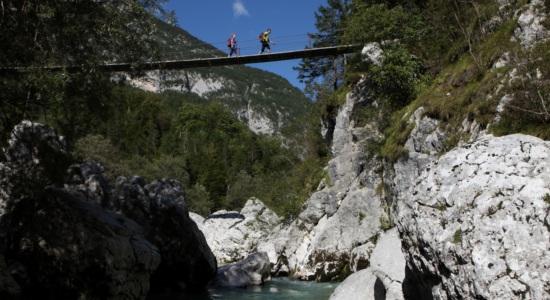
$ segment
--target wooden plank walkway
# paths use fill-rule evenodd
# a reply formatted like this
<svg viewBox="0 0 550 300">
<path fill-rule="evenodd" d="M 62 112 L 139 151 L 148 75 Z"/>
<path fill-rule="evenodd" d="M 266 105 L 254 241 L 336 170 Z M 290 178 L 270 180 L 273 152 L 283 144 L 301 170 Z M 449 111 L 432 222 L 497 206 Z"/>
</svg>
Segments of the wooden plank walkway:
<svg viewBox="0 0 550 300">
<path fill-rule="evenodd" d="M 362 49 L 362 45 L 343 45 L 340 46 L 316 48 L 293 51 L 262 54 L 233 57 L 227 57 L 205 58 L 186 60 L 177 60 L 150 62 L 137 64 L 125 63 L 117 63 L 101 65 L 96 67 L 103 71 L 110 72 L 124 72 L 137 69 L 145 71 L 156 70 L 176 70 L 194 68 L 212 67 L 238 65 L 279 61 L 295 59 L 334 56 L 350 53 L 357 52 Z M 39 67 L 35 68 L 19 67 L 0 68 L 0 74 L 11 73 L 18 73 L 41 69 L 56 72 L 74 72 L 83 69 L 79 66 L 51 66 L 49 67 Z"/>
</svg>

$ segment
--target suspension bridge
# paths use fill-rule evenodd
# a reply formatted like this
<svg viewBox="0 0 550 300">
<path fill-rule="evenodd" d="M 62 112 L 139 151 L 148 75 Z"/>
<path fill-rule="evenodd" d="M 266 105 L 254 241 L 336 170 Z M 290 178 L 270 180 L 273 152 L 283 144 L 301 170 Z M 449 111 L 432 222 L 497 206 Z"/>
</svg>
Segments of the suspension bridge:
<svg viewBox="0 0 550 300">
<path fill-rule="evenodd" d="M 248 64 L 289 60 L 295 59 L 334 56 L 361 51 L 362 45 L 343 45 L 339 46 L 314 48 L 293 51 L 277 52 L 262 54 L 227 57 L 204 58 L 183 60 L 169 60 L 140 63 L 112 63 L 97 66 L 97 69 L 108 72 L 122 72 L 136 70 L 136 69 L 145 71 L 158 70 L 176 70 L 207 67 L 213 67 Z M 46 67 L 5 67 L 0 68 L 0 73 L 22 73 L 39 69 L 55 72 L 73 72 L 81 70 L 82 66 L 50 66 Z"/>
<path fill-rule="evenodd" d="M 234 56 L 230 57 L 222 56 L 188 59 L 176 58 L 147 62 L 115 63 L 107 63 L 95 66 L 96 69 L 107 72 L 128 72 L 134 70 L 148 71 L 159 70 L 178 70 L 196 68 L 215 67 L 261 63 L 298 59 L 335 56 L 357 52 L 362 49 L 362 45 L 357 44 L 341 45 L 322 47 L 295 49 L 300 47 L 298 43 L 302 45 L 306 42 L 303 38 L 296 39 L 299 35 L 288 36 L 286 41 L 282 36 L 280 43 L 275 44 L 280 51 L 261 54 L 250 54 Z M 56 65 L 52 66 L 16 67 L 0 67 L 0 74 L 21 73 L 38 70 L 44 70 L 54 72 L 76 72 L 82 70 L 84 66 L 72 65 Z M 244 50 L 252 51 L 253 47 L 250 45 L 240 49 L 239 53 Z M 249 41 L 244 41 L 245 45 L 253 40 Z M 218 47 L 222 48 L 220 42 Z M 177 55 L 177 51 L 172 53 Z"/>
</svg>

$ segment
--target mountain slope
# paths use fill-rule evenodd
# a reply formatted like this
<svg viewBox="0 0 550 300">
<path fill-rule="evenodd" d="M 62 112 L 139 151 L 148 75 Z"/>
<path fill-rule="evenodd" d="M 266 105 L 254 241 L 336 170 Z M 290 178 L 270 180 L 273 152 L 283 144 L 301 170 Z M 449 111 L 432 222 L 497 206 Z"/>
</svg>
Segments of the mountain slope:
<svg viewBox="0 0 550 300">
<path fill-rule="evenodd" d="M 310 102 L 300 90 L 294 87 L 285 79 L 277 75 L 254 68 L 243 66 L 229 66 L 216 68 L 202 68 L 187 70 L 161 71 L 148 72 L 145 77 L 134 79 L 130 82 L 135 86 L 148 91 L 161 92 L 169 90 L 187 93 L 194 93 L 207 100 L 219 100 L 232 111 L 237 117 L 248 125 L 250 129 L 257 133 L 268 134 L 275 134 L 280 133 L 281 129 L 304 116 L 310 106 Z M 161 48 L 161 57 L 169 59 L 187 59 L 225 56 L 226 54 L 198 39 L 182 29 L 158 21 L 159 33 L 158 37 Z"/>
</svg>

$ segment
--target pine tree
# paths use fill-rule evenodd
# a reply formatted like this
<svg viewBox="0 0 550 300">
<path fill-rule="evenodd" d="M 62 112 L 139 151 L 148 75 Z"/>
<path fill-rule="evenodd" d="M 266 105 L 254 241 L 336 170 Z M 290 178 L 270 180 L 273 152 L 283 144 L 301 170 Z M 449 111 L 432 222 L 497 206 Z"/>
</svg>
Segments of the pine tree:
<svg viewBox="0 0 550 300">
<path fill-rule="evenodd" d="M 351 10 L 351 1 L 347 0 L 328 0 L 327 5 L 319 8 L 315 15 L 317 32 L 309 35 L 311 42 L 311 47 L 322 47 L 338 45 L 342 42 L 341 36 L 343 31 L 345 21 Z M 306 84 L 306 90 L 310 95 L 315 96 L 320 88 L 328 86 L 335 90 L 340 86 L 343 80 L 344 66 L 344 59 L 341 57 L 325 57 L 323 58 L 310 58 L 304 59 L 296 69 L 299 71 L 299 77 L 300 81 Z"/>
</svg>

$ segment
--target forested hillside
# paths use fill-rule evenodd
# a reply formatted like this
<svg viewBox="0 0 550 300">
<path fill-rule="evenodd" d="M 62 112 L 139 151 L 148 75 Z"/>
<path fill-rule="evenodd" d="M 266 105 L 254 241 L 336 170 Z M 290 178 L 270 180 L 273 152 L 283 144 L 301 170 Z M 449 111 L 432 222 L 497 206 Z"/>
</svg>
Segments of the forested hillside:
<svg viewBox="0 0 550 300">
<path fill-rule="evenodd" d="M 40 66 L 46 63 L 81 64 L 85 70 L 77 73 L 46 73 L 37 69 L 32 72 L 1 77 L 1 140 L 5 141 L 10 129 L 23 118 L 51 124 L 64 136 L 76 157 L 102 161 L 112 176 L 174 177 L 184 182 L 192 209 L 205 214 L 215 209 L 240 207 L 249 195 L 259 197 L 279 212 L 294 215 L 325 173 L 321 169 L 329 155 L 325 142 L 331 140 L 335 116 L 350 88 L 366 91 L 372 100 L 356 106 L 352 113 L 355 125 L 374 124 L 384 137 L 369 144 L 367 152 L 394 161 L 406 154 L 403 146 L 412 128 L 408 122 L 412 112 L 422 106 L 426 114 L 442 121 L 442 129 L 452 133 L 447 150 L 468 137 L 456 130 L 466 122 L 498 134 L 524 132 L 548 139 L 547 42 L 526 48 L 518 46 L 543 37 L 533 36 L 521 40 L 514 25 L 517 17 L 509 16 L 524 4 L 520 1 L 499 5 L 492 1 L 452 1 L 450 5 L 436 1 L 331 1 L 317 12 L 318 33 L 312 34 L 314 47 L 329 43 L 364 43 L 381 56 L 377 62 L 363 60 L 362 56 L 305 60 L 299 69 L 311 95 L 315 96 L 316 106 L 308 109 L 307 99 L 283 79 L 259 70 L 243 67 L 231 67 L 160 75 L 154 78 L 153 92 L 136 89 L 126 83 L 137 85 L 147 80 L 138 70 L 125 81 L 113 81 L 111 75 L 98 72 L 93 65 L 107 61 L 151 61 L 170 54 L 179 57 L 201 57 L 223 54 L 182 31 L 150 16 L 159 12 L 151 2 L 122 6 L 85 2 L 71 6 L 50 2 L 9 3 L 9 17 L 2 18 L 2 66 Z M 287 148 L 276 137 L 259 136 L 250 131 L 250 110 L 277 122 L 273 130 L 282 132 Z"/>
<path fill-rule="evenodd" d="M 216 90 L 194 89 L 191 81 L 178 88 L 170 87 L 165 73 L 157 83 L 163 87 L 153 92 L 140 90 L 128 84 L 148 80 L 139 70 L 127 75 L 130 81 L 113 80 L 112 75 L 97 71 L 93 66 L 108 61 L 148 61 L 160 59 L 175 51 L 179 57 L 200 57 L 224 55 L 185 32 L 159 20 L 162 16 L 162 6 L 156 1 L 137 1 L 127 6 L 86 1 L 68 5 L 54 1 L 31 1 L 26 4 L 4 1 L 5 14 L 0 25 L 3 33 L 0 65 L 38 67 L 48 64 L 82 65 L 84 70 L 74 73 L 49 73 L 38 69 L 18 74 L 5 74 L 0 77 L 1 144 L 5 142 L 13 126 L 24 118 L 54 126 L 64 136 L 75 159 L 94 160 L 103 163 L 111 177 L 140 175 L 149 180 L 156 178 L 176 178 L 186 187 L 187 200 L 192 210 L 205 214 L 217 209 L 240 208 L 250 196 L 260 197 L 279 212 L 288 215 L 295 214 L 311 190 L 315 188 L 322 174 L 321 167 L 326 156 L 317 126 L 316 122 L 309 102 L 302 93 L 280 77 L 260 70 L 244 67 L 232 67 L 177 73 L 192 81 L 217 82 L 221 84 Z M 274 136 L 258 135 L 252 130 L 250 115 L 256 115 L 259 132 L 278 133 Z"/>
<path fill-rule="evenodd" d="M 232 113 L 249 126 L 256 133 L 282 135 L 289 138 L 296 138 L 297 132 L 293 132 L 291 128 L 293 123 L 301 122 L 311 108 L 311 103 L 301 91 L 291 85 L 286 79 L 274 74 L 254 68 L 243 66 L 228 66 L 215 68 L 200 68 L 188 70 L 146 72 L 146 76 L 130 80 L 132 84 L 140 88 L 153 92 L 172 91 L 196 94 L 206 101 L 216 100 L 222 102 Z M 227 54 L 201 41 L 182 29 L 157 20 L 158 32 L 155 36 L 160 49 L 160 57 L 167 60 L 225 57 Z"/>
</svg>

